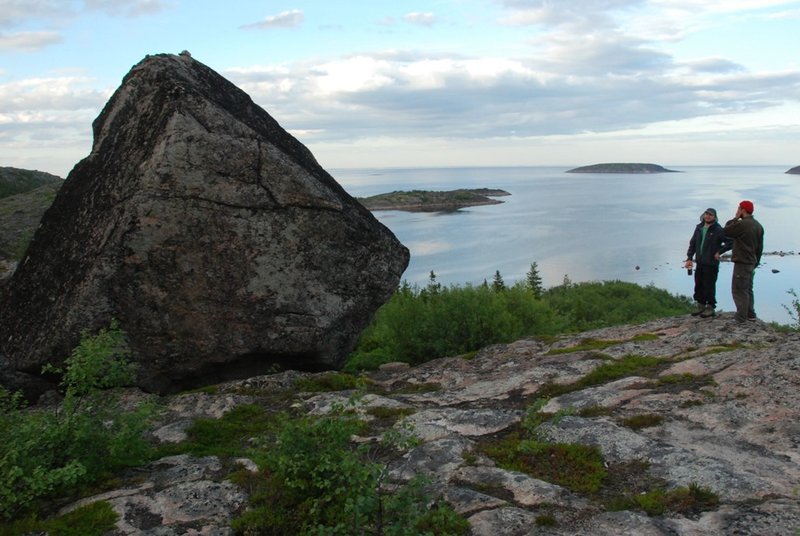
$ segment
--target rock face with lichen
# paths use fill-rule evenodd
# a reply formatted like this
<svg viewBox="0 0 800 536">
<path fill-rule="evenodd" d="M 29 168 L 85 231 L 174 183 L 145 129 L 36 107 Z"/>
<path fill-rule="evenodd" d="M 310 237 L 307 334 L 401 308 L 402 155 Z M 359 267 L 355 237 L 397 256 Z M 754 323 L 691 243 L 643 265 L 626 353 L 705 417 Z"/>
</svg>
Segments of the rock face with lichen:
<svg viewBox="0 0 800 536">
<path fill-rule="evenodd" d="M 368 374 L 367 394 L 350 391 L 322 392 L 302 389 L 331 374 L 292 371 L 222 383 L 216 389 L 166 397 L 162 421 L 152 435 L 158 442 L 181 442 L 195 419 L 219 418 L 242 404 L 293 411 L 297 417 L 328 414 L 346 405 L 364 420 L 367 437 L 353 438 L 362 443 L 385 433 L 413 434 L 418 441 L 388 456 L 384 484 L 387 488 L 420 475 L 429 479 L 427 489 L 434 501 L 447 503 L 470 522 L 470 536 L 518 535 L 591 536 L 644 535 L 662 536 L 795 535 L 800 528 L 800 334 L 781 332 L 762 322 L 735 323 L 730 312 L 706 321 L 687 315 L 563 336 L 549 341 L 530 339 L 486 347 L 473 356 L 451 356 L 411 367 L 396 362 Z M 136 470 L 121 488 L 81 500 L 77 505 L 107 499 L 119 515 L 118 533 L 183 534 L 203 528 L 203 534 L 231 534 L 231 523 L 247 506 L 246 490 L 233 486 L 222 469 L 235 460 L 171 456 Z M 510 468 L 492 456 L 492 448 L 518 437 L 535 437 L 538 443 L 595 449 L 601 457 L 602 478 L 595 490 L 584 489 L 566 476 L 591 470 L 572 468 L 567 457 L 551 454 L 543 463 Z M 257 473 L 255 463 L 239 458 L 234 461 Z M 130 401 L 155 397 L 131 390 Z M 522 425 L 538 409 L 538 425 Z M 623 366 L 637 359 L 649 361 L 649 366 Z M 693 496 L 679 493 L 693 488 L 703 491 Z M 618 370 L 615 374 L 597 374 L 602 370 Z"/>
<path fill-rule="evenodd" d="M 299 369 L 338 368 L 377 308 L 389 298 L 409 261 L 409 251 L 318 164 L 311 153 L 242 91 L 208 67 L 184 54 L 149 56 L 133 67 L 94 123 L 94 144 L 90 155 L 75 166 L 45 216 L 24 258 L 0 297 L 0 382 L 34 396 L 50 386 L 39 374 L 43 363 L 61 363 L 78 341 L 81 330 L 97 330 L 116 318 L 128 335 L 134 359 L 140 363 L 139 386 L 161 392 L 260 373 L 278 365 Z"/>
</svg>

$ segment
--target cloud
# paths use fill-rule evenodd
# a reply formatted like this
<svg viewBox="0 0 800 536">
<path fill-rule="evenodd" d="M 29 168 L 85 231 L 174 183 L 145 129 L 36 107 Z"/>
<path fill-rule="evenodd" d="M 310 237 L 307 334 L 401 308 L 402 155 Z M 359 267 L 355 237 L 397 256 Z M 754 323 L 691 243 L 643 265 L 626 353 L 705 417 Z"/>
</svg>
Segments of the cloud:
<svg viewBox="0 0 800 536">
<path fill-rule="evenodd" d="M 643 128 L 654 123 L 764 110 L 788 101 L 800 102 L 800 72 L 753 74 L 730 61 L 718 58 L 679 63 L 666 54 L 649 49 L 640 41 L 619 35 L 586 41 L 582 48 L 572 48 L 574 59 L 566 46 L 546 61 L 537 55 L 518 59 L 431 55 L 410 51 L 359 55 L 321 63 L 284 64 L 280 69 L 256 69 L 229 71 L 225 74 L 289 130 L 305 132 L 307 142 L 331 142 L 382 137 L 436 137 L 452 139 L 509 138 L 579 134 Z"/>
<path fill-rule="evenodd" d="M 87 10 L 96 10 L 103 11 L 112 16 L 118 16 L 133 17 L 152 14 L 162 11 L 167 7 L 167 3 L 163 0 L 84 0 L 84 5 Z"/>
<path fill-rule="evenodd" d="M 63 0 L 0 0 L 0 27 L 12 27 L 27 21 L 54 21 L 59 22 L 66 18 L 74 17 L 85 11 L 102 11 L 112 16 L 119 16 L 132 17 L 157 13 L 167 8 L 170 3 L 168 0 L 84 0 L 79 2 Z"/>
<path fill-rule="evenodd" d="M 0 27 L 13 27 L 25 21 L 43 18 L 48 19 L 60 17 L 64 15 L 73 13 L 74 9 L 69 2 L 65 2 L 61 0 L 0 0 Z"/>
<path fill-rule="evenodd" d="M 608 26 L 612 24 L 614 12 L 630 10 L 645 4 L 645 0 L 561 0 L 557 2 L 552 2 L 548 0 L 503 0 L 499 3 L 511 10 L 511 14 L 501 20 L 504 24 L 521 26 L 534 25 L 542 25 L 550 27 L 565 26 L 573 27 L 578 26 L 589 27 L 597 29 Z"/>
<path fill-rule="evenodd" d="M 290 28 L 299 26 L 303 23 L 304 19 L 303 11 L 295 9 L 295 10 L 281 12 L 277 15 L 269 16 L 262 21 L 241 26 L 240 29 L 249 30 L 253 29 L 260 30 L 279 28 Z"/>
<path fill-rule="evenodd" d="M 419 12 L 412 12 L 407 14 L 402 18 L 407 22 L 413 24 L 425 26 L 432 26 L 436 21 L 436 17 L 434 13 L 426 12 L 425 13 Z"/>
<path fill-rule="evenodd" d="M 702 59 L 694 60 L 683 62 L 683 63 L 691 72 L 698 73 L 724 73 L 741 72 L 746 70 L 744 66 L 738 63 L 722 58 L 704 58 Z"/>
<path fill-rule="evenodd" d="M 112 16 L 135 17 L 143 15 L 149 15 L 162 11 L 168 7 L 169 2 L 162 0 L 84 0 L 85 9 L 96 11 L 103 11 Z"/>
<path fill-rule="evenodd" d="M 0 85 L 0 100 L 3 104 L 2 109 L 4 114 L 50 112 L 70 112 L 83 109 L 98 111 L 110 96 L 91 87 L 92 80 L 78 77 L 53 77 L 51 78 L 35 78 L 16 81 Z"/>
<path fill-rule="evenodd" d="M 47 46 L 61 42 L 63 39 L 60 33 L 49 31 L 34 31 L 30 32 L 6 33 L 0 33 L 0 51 L 10 50 L 31 51 L 37 51 Z"/>
</svg>

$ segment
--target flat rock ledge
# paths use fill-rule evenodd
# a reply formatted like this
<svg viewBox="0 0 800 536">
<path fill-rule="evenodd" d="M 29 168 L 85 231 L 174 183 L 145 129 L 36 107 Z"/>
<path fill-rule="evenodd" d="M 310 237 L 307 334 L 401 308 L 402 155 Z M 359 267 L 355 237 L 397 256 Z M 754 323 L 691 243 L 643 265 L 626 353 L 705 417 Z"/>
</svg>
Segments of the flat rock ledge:
<svg viewBox="0 0 800 536">
<path fill-rule="evenodd" d="M 402 409 L 403 419 L 383 425 L 414 433 L 421 443 L 389 464 L 391 478 L 398 483 L 422 473 L 431 480 L 431 490 L 469 520 L 472 536 L 536 535 L 797 535 L 800 523 L 800 334 L 780 332 L 759 320 L 738 326 L 727 313 L 702 321 L 688 316 L 585 332 L 546 343 L 532 338 L 485 348 L 470 360 L 458 357 L 440 359 L 415 367 L 389 366 L 368 375 L 370 388 L 359 404 L 364 419 L 375 419 L 367 409 L 376 407 Z M 719 504 L 698 514 L 649 516 L 641 510 L 609 511 L 600 496 L 579 493 L 526 474 L 504 469 L 482 453 L 481 445 L 515 430 L 545 385 L 574 383 L 602 364 L 632 356 L 647 356 L 661 359 L 656 376 L 631 375 L 550 398 L 541 411 L 563 416 L 546 421 L 537 431 L 543 441 L 594 445 L 601 451 L 610 475 L 618 467 L 637 467 L 626 482 L 652 481 L 669 490 L 694 484 L 711 489 L 719 498 Z M 251 461 L 181 456 L 162 459 L 136 472 L 135 484 L 81 501 L 108 500 L 121 516 L 115 534 L 232 534 L 228 523 L 246 508 L 246 493 L 223 478 L 228 467 L 254 467 Z M 155 437 L 176 442 L 193 418 L 218 416 L 243 403 L 262 404 L 271 410 L 293 408 L 320 415 L 349 398 L 354 392 L 301 393 L 293 389 L 295 379 L 316 376 L 312 373 L 287 372 L 221 384 L 212 392 L 183 394 L 170 397 Z M 657 416 L 653 425 L 635 430 L 624 423 L 626 418 L 643 415 Z M 601 350 L 586 350 L 586 341 L 605 341 Z M 543 515 L 556 522 L 552 526 L 540 523 Z M 131 393 L 131 399 L 153 397 Z"/>
</svg>

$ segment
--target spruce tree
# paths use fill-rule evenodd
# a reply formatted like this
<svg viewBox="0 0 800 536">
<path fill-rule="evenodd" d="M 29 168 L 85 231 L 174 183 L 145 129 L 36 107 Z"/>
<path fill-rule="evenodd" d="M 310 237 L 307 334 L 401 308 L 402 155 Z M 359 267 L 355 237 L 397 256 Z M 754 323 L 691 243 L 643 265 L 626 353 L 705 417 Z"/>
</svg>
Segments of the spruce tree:
<svg viewBox="0 0 800 536">
<path fill-rule="evenodd" d="M 493 280 L 492 287 L 495 292 L 500 292 L 505 290 L 506 288 L 505 284 L 499 270 L 497 270 L 494 276 Z"/>
<path fill-rule="evenodd" d="M 526 277 L 527 277 L 527 286 L 532 292 L 536 298 L 541 298 L 543 290 L 542 284 L 542 280 L 539 274 L 537 262 L 533 262 L 531 265 Z"/>
</svg>

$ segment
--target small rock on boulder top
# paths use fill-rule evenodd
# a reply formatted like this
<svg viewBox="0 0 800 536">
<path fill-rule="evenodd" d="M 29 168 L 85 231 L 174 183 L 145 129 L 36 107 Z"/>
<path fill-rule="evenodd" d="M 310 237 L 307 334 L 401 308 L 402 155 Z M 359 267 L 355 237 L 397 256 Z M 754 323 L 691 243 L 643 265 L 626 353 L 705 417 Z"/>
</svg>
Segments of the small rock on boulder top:
<svg viewBox="0 0 800 536">
<path fill-rule="evenodd" d="M 184 54 L 149 56 L 134 66 L 93 124 L 94 142 L 91 154 L 74 167 L 44 218 L 15 274 L 0 296 L 0 383 L 33 397 L 50 386 L 39 374 L 43 363 L 60 364 L 79 341 L 81 330 L 97 330 L 116 318 L 127 334 L 134 359 L 140 363 L 139 386 L 161 393 L 264 372 L 278 365 L 298 369 L 338 368 L 378 307 L 390 297 L 409 261 L 409 251 L 318 164 L 311 153 L 242 91 L 208 67 Z"/>
</svg>

